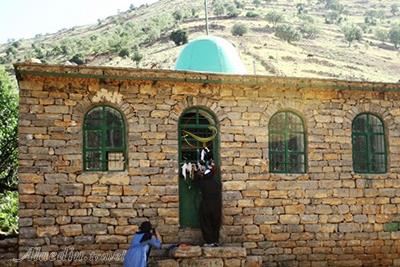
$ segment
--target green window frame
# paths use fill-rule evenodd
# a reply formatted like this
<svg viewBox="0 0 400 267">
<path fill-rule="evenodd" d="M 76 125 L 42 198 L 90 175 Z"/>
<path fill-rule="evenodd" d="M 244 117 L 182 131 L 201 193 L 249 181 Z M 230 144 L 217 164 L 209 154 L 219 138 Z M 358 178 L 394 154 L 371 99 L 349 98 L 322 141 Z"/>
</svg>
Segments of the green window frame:
<svg viewBox="0 0 400 267">
<path fill-rule="evenodd" d="M 306 147 L 307 147 L 304 123 L 303 119 L 298 115 L 291 111 L 281 111 L 274 114 L 269 121 L 269 171 L 272 173 L 306 173 L 307 159 Z"/>
<path fill-rule="evenodd" d="M 114 108 L 106 105 L 100 105 L 92 108 L 85 114 L 83 126 L 83 165 L 84 171 L 124 171 L 126 168 L 126 158 L 125 123 L 121 112 Z"/>
<path fill-rule="evenodd" d="M 355 173 L 387 173 L 387 153 L 385 129 L 384 123 L 380 117 L 370 113 L 361 113 L 354 118 L 352 124 L 352 147 L 353 169 Z"/>
<path fill-rule="evenodd" d="M 218 126 L 217 119 L 214 113 L 202 107 L 195 106 L 183 111 L 179 119 L 178 128 L 178 132 L 179 152 L 178 156 L 179 162 L 179 170 L 180 170 L 183 163 L 197 163 L 201 157 L 201 151 L 203 148 L 203 144 L 192 137 L 188 135 L 185 135 L 184 131 L 187 131 L 201 137 L 207 137 L 212 136 L 213 132 L 209 127 L 211 126 L 216 128 L 218 133 Z M 201 195 L 200 191 L 196 186 L 192 186 L 192 182 L 188 177 L 185 181 L 180 171 L 179 171 L 179 219 L 180 227 L 185 228 L 200 228 L 199 217 L 199 210 L 201 199 Z M 218 168 L 220 166 L 219 149 L 219 136 L 218 135 L 213 140 L 207 143 L 207 146 L 210 150 L 211 155 Z M 217 175 L 216 179 L 220 180 L 220 176 Z"/>
</svg>

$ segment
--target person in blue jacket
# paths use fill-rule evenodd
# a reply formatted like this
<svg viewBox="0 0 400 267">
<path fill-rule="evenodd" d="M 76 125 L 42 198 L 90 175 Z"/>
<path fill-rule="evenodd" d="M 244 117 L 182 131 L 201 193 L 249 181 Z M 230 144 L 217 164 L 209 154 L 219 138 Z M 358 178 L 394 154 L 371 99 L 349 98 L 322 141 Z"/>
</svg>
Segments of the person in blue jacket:
<svg viewBox="0 0 400 267">
<path fill-rule="evenodd" d="M 124 267 L 146 267 L 148 262 L 149 255 L 152 247 L 159 249 L 161 248 L 161 239 L 159 233 L 154 229 L 149 221 L 145 221 L 139 226 L 139 231 L 135 233 L 130 246 L 125 256 L 124 261 Z"/>
</svg>

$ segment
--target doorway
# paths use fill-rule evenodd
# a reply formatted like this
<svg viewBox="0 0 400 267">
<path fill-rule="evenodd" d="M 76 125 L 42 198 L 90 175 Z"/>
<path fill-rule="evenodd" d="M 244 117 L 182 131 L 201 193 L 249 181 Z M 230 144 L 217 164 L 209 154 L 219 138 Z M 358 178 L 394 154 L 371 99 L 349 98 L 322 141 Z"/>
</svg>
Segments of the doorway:
<svg viewBox="0 0 400 267">
<path fill-rule="evenodd" d="M 179 158 L 179 219 L 181 227 L 199 228 L 199 207 L 201 200 L 201 194 L 197 187 L 193 185 L 192 178 L 190 175 L 184 175 L 182 169 L 183 165 L 197 164 L 202 158 L 202 151 L 205 147 L 209 150 L 209 154 L 219 169 L 219 141 L 217 120 L 213 113 L 201 107 L 193 107 L 184 111 L 180 117 L 178 126 Z M 219 174 L 215 179 L 220 179 Z"/>
</svg>

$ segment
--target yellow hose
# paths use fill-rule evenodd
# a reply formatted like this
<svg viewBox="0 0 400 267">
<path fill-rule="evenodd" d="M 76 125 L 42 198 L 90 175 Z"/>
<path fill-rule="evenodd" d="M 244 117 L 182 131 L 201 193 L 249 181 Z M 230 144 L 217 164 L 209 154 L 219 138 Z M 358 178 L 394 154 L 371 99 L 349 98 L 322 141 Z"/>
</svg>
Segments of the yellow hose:
<svg viewBox="0 0 400 267">
<path fill-rule="evenodd" d="M 209 129 L 213 132 L 212 136 L 208 137 L 201 137 L 189 132 L 185 130 L 183 130 L 183 133 L 190 136 L 196 140 L 202 143 L 203 145 L 203 147 L 205 147 L 207 143 L 215 139 L 216 136 L 218 131 L 216 127 L 214 126 L 208 126 L 208 130 Z"/>
</svg>

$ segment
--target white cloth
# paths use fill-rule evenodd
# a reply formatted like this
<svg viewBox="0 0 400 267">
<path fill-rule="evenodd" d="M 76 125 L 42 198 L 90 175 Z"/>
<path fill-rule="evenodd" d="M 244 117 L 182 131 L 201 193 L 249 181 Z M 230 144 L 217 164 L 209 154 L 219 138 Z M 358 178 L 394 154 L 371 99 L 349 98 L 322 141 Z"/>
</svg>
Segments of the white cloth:
<svg viewBox="0 0 400 267">
<path fill-rule="evenodd" d="M 186 163 L 184 163 L 181 168 L 183 177 L 184 177 L 184 180 L 186 180 L 186 177 L 188 168 L 188 164 Z"/>
</svg>

